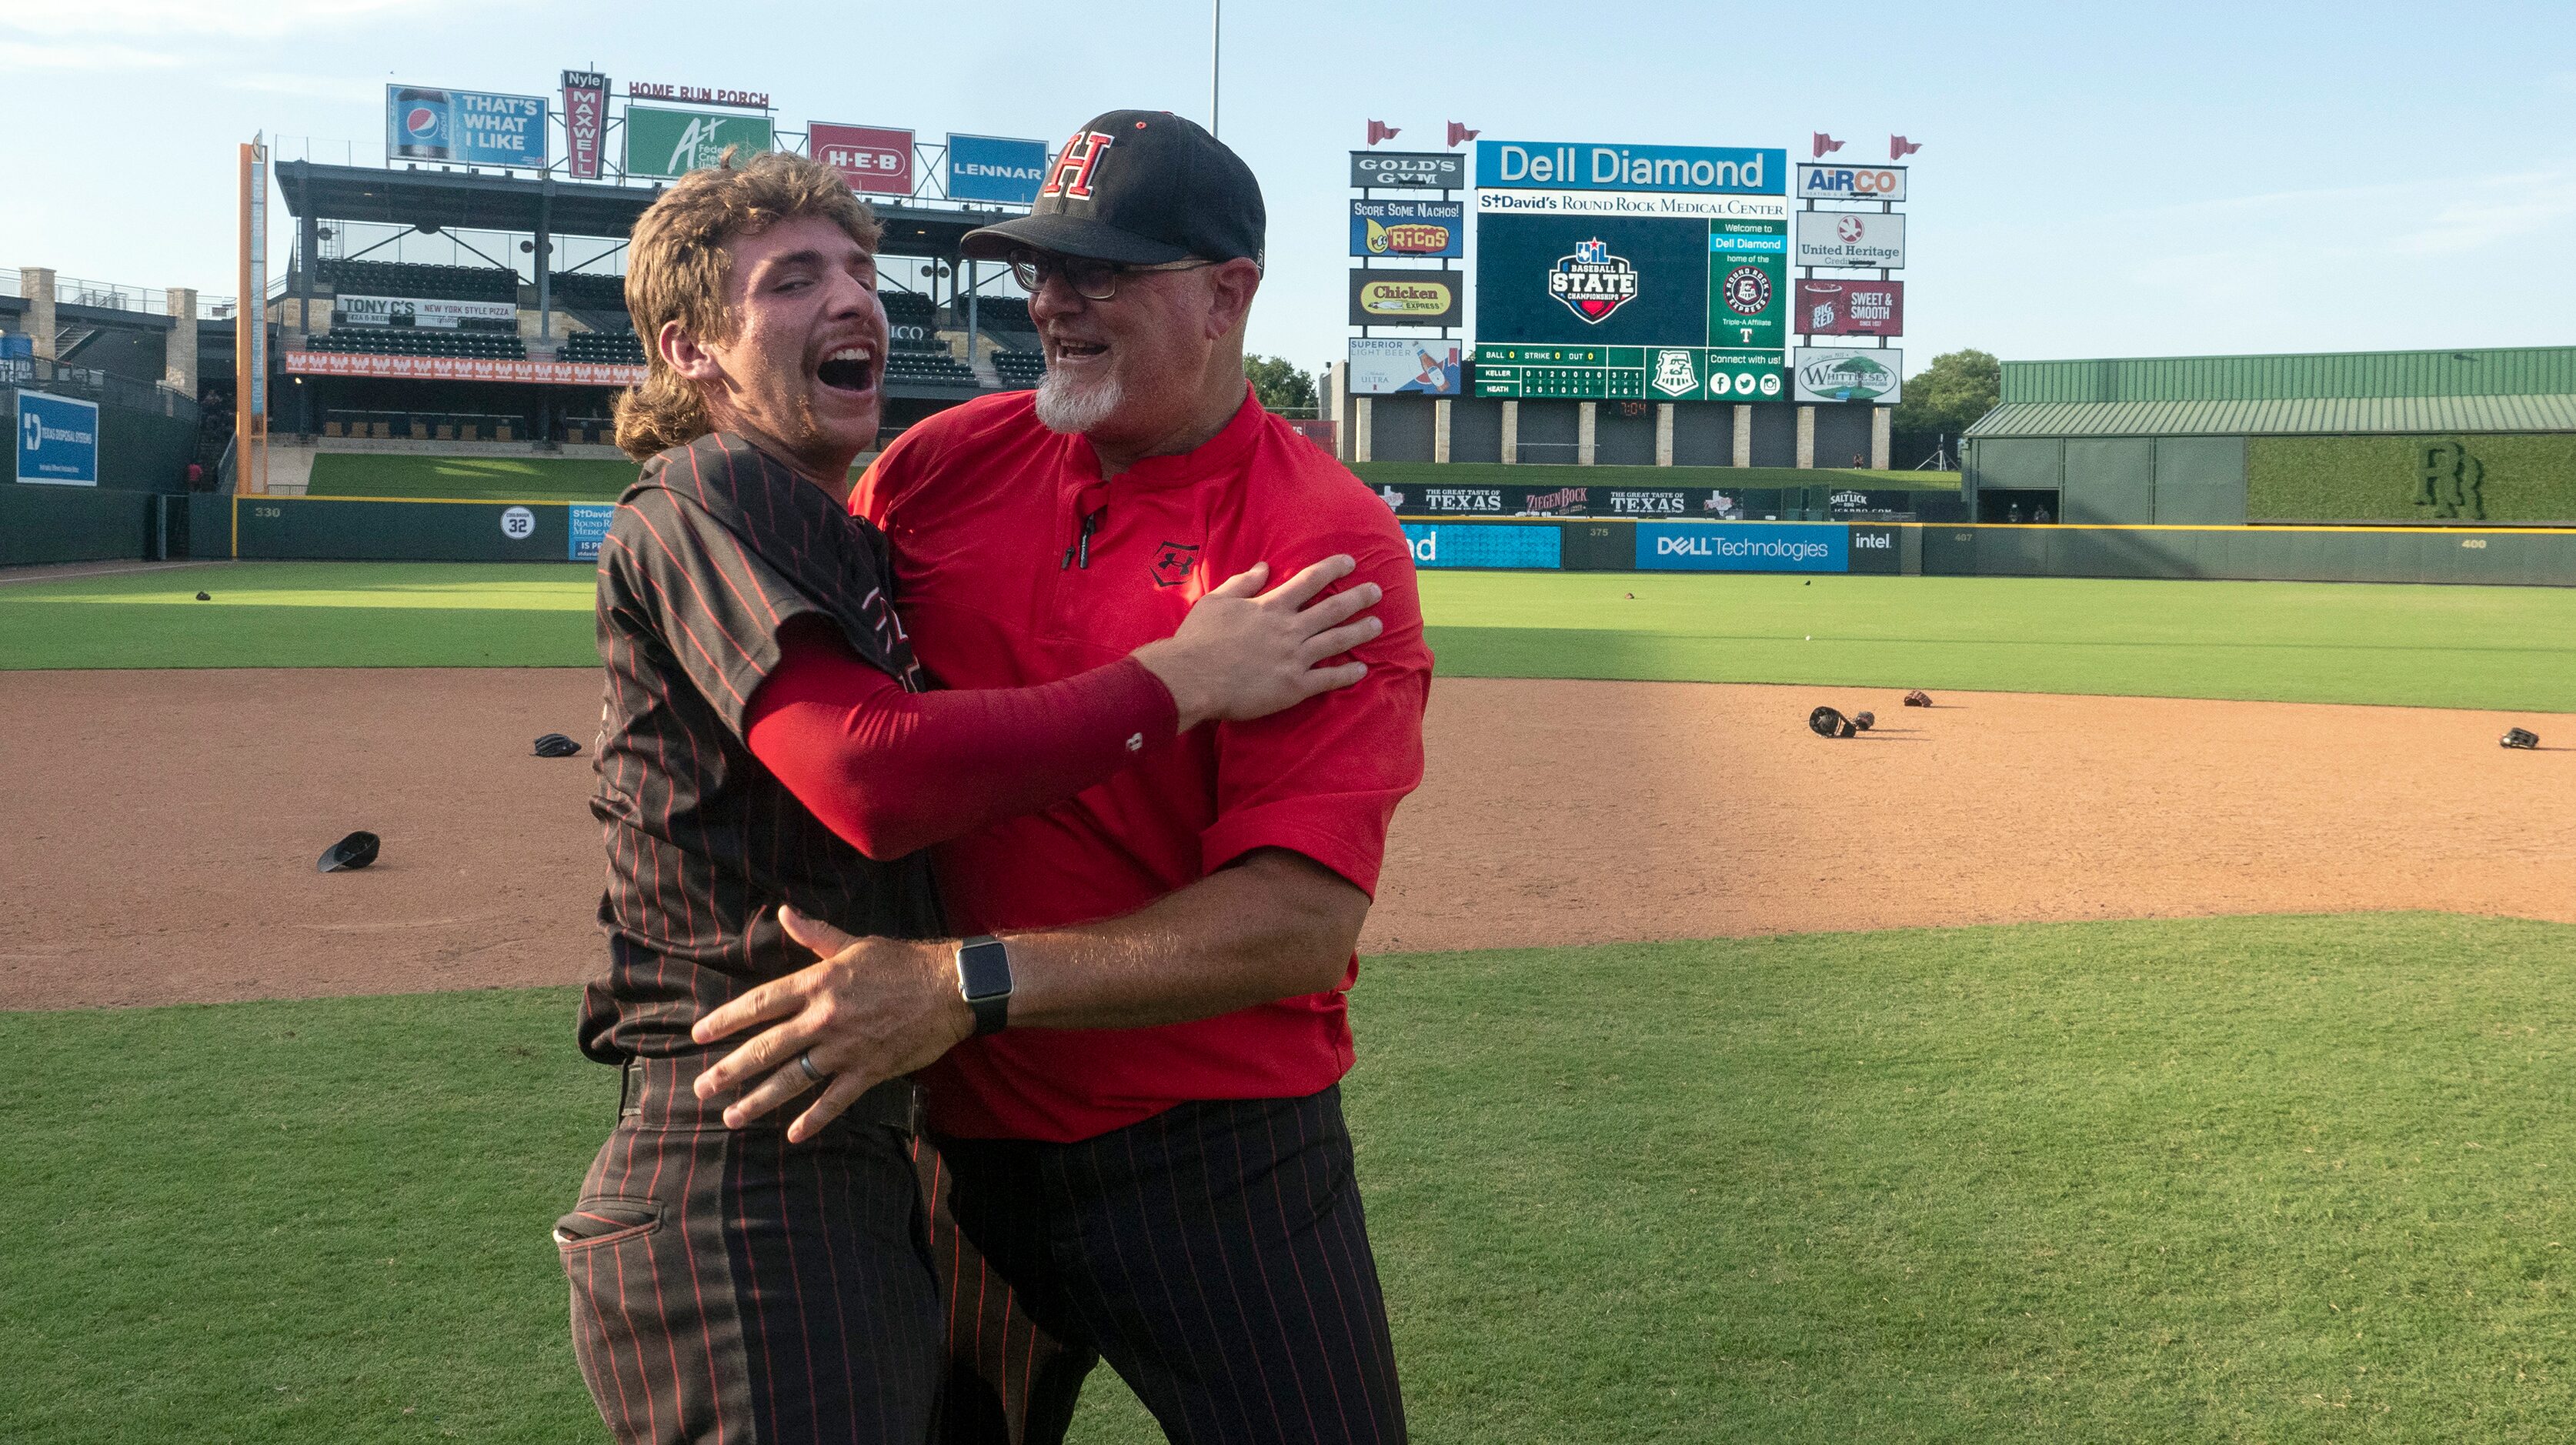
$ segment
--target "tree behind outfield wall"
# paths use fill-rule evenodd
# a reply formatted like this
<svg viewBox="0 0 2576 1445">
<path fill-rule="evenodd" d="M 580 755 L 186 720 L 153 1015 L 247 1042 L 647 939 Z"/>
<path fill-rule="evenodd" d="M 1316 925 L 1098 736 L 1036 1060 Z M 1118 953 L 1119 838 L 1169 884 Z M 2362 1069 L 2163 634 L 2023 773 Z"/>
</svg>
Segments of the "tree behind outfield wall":
<svg viewBox="0 0 2576 1445">
<path fill-rule="evenodd" d="M 1313 376 L 1304 372 L 1285 358 L 1248 354 L 1245 359 L 1246 373 L 1259 399 L 1268 410 L 1285 417 L 1310 418 L 1318 416 L 1318 397 Z"/>
<path fill-rule="evenodd" d="M 2000 391 L 2000 361 L 1992 354 L 1968 348 L 1940 355 L 1922 372 L 1905 380 L 1902 400 L 1896 408 L 1891 424 L 1895 431 L 1918 434 L 1940 433 L 1951 437 L 1954 452 L 1956 436 L 1998 403 Z"/>
</svg>

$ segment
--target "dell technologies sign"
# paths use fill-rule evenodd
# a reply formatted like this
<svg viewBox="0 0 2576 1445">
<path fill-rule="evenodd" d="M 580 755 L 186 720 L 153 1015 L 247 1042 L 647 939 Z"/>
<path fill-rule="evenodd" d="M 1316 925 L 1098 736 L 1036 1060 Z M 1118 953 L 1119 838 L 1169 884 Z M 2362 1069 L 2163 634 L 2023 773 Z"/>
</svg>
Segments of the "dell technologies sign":
<svg viewBox="0 0 2576 1445">
<path fill-rule="evenodd" d="M 1451 191 L 1467 189 L 1464 156 L 1449 153 L 1410 153 L 1351 151 L 1350 185 L 1357 189 L 1401 187 Z"/>
<path fill-rule="evenodd" d="M 1636 567 L 1643 571 L 1844 573 L 1851 569 L 1852 526 L 1827 523 L 1741 523 L 1641 522 L 1636 527 Z"/>
</svg>

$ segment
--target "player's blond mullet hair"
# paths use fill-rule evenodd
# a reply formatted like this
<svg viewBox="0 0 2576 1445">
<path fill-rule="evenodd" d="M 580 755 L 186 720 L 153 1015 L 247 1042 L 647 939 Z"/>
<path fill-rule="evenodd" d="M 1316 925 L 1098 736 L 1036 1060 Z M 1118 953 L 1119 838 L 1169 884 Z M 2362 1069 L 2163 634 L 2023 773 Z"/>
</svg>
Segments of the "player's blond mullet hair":
<svg viewBox="0 0 2576 1445">
<path fill-rule="evenodd" d="M 765 152 L 736 167 L 730 148 L 716 166 L 686 174 L 642 214 L 632 233 L 624 292 L 637 336 L 648 356 L 645 381 L 620 393 L 615 404 L 615 438 L 621 449 L 639 462 L 675 445 L 685 445 L 716 429 L 704 393 L 674 372 L 660 354 L 656 338 L 666 323 L 675 321 L 696 341 L 721 344 L 735 337 L 739 320 L 724 305 L 730 267 L 727 243 L 794 218 L 829 219 L 871 254 L 876 250 L 881 228 L 836 172 L 806 157 Z"/>
</svg>

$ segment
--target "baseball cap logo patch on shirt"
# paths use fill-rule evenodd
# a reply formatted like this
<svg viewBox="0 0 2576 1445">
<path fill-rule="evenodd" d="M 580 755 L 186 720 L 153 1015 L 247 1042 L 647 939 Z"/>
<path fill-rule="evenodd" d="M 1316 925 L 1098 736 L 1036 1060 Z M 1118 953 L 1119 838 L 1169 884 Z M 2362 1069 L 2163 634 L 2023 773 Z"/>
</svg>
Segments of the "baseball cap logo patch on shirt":
<svg viewBox="0 0 2576 1445">
<path fill-rule="evenodd" d="M 1186 580 L 1195 563 L 1200 548 L 1199 544 L 1182 544 L 1166 541 L 1158 547 L 1151 570 L 1152 577 L 1158 588 L 1178 585 Z"/>
</svg>

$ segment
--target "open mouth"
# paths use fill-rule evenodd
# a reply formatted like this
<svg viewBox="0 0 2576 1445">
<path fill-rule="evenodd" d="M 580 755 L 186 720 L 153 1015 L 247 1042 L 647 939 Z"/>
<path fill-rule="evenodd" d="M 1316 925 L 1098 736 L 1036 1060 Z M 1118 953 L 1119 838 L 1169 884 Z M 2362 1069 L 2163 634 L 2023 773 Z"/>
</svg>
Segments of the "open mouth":
<svg viewBox="0 0 2576 1445">
<path fill-rule="evenodd" d="M 864 393 L 874 388 L 876 360 L 873 350 L 863 346 L 846 346 L 827 354 L 817 366 L 816 377 L 823 386 L 845 393 Z"/>
<path fill-rule="evenodd" d="M 1089 342 L 1061 336 L 1051 338 L 1052 362 L 1079 364 L 1104 356 L 1109 348 L 1104 344 Z"/>
</svg>

